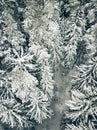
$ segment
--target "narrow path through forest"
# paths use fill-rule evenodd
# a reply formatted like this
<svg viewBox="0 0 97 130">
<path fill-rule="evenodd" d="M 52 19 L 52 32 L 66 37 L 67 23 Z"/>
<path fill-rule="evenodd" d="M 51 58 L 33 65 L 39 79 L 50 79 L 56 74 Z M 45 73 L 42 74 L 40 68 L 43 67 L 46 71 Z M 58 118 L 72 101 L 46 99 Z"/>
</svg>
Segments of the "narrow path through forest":
<svg viewBox="0 0 97 130">
<path fill-rule="evenodd" d="M 52 103 L 52 107 L 54 111 L 54 116 L 50 119 L 46 120 L 41 124 L 43 125 L 38 125 L 36 128 L 36 130 L 60 130 L 60 124 L 62 116 L 62 111 L 65 110 L 65 100 L 68 100 L 70 96 L 69 97 L 69 92 L 71 85 L 71 77 L 73 73 L 73 71 L 72 71 L 67 75 L 63 76 L 65 75 L 62 75 L 62 69 L 58 68 L 60 69 L 56 71 L 55 74 L 55 82 L 57 87 L 57 91 L 55 93 L 55 97 Z"/>
</svg>

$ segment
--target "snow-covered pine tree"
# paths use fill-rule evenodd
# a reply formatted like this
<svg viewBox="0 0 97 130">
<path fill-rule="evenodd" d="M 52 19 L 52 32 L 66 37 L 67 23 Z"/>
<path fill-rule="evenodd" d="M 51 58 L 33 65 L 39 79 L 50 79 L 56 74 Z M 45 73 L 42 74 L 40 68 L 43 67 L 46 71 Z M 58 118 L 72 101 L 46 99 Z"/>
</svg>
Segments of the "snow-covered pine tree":
<svg viewBox="0 0 97 130">
<path fill-rule="evenodd" d="M 97 58 L 90 60 L 87 65 L 81 65 L 79 68 L 78 66 L 79 74 L 76 74 L 76 76 L 74 76 L 74 78 L 72 86 L 73 86 L 71 90 L 71 98 L 70 100 L 66 102 L 67 109 L 68 110 L 64 112 L 64 117 L 63 121 L 65 125 L 66 130 L 69 129 L 73 130 L 74 128 L 76 129 L 81 128 L 82 130 L 86 129 L 87 130 L 91 129 L 90 130 L 94 129 L 93 130 L 97 129 L 97 103 L 96 105 L 97 99 L 97 87 L 96 89 L 97 83 Z"/>
<path fill-rule="evenodd" d="M 80 54 L 77 54 L 78 45 L 85 44 L 81 42 L 83 42 L 83 36 L 85 29 L 86 20 L 84 16 L 86 15 L 84 15 L 83 4 L 81 7 L 80 2 L 81 1 L 75 0 L 64 0 L 66 1 L 61 1 L 60 4 L 61 10 L 60 17 L 61 19 L 60 23 L 61 27 L 61 34 L 63 38 L 64 48 L 64 54 L 65 52 L 64 58 L 63 65 L 67 70 L 73 67 L 77 59 Z"/>
<path fill-rule="evenodd" d="M 62 64 L 66 69 L 70 69 L 71 68 L 76 64 L 84 63 L 84 61 L 91 57 L 92 57 L 93 53 L 95 54 L 96 52 L 96 24 L 97 18 L 96 14 L 97 10 L 97 1 L 93 0 L 94 1 L 72 0 L 67 0 L 63 1 L 61 0 L 60 3 L 61 12 L 60 16 L 61 18 L 60 22 L 61 30 L 61 35 L 63 38 L 64 47 L 64 51 L 65 55 L 64 56 L 64 60 Z"/>
<path fill-rule="evenodd" d="M 38 1 L 27 1 L 27 6 L 25 10 L 25 20 L 23 22 L 24 26 L 24 30 L 25 30 L 29 33 L 30 37 L 30 42 L 31 44 L 35 44 L 40 45 L 48 49 L 48 53 L 50 53 L 52 57 L 51 60 L 52 65 L 54 69 L 60 64 L 63 55 L 62 54 L 62 39 L 60 34 L 59 19 L 60 19 L 59 14 L 60 9 L 59 8 L 59 1 L 55 0 L 52 1 L 46 0 L 47 1 L 41 0 L 40 4 Z"/>
<path fill-rule="evenodd" d="M 82 126 L 78 126 L 78 127 L 74 125 L 68 125 L 66 129 L 67 130 L 88 130 L 88 129 L 85 125 L 84 127 Z M 94 130 L 93 129 L 91 126 L 91 124 L 89 128 L 90 130 Z"/>
<path fill-rule="evenodd" d="M 66 102 L 66 107 L 67 107 L 67 110 L 64 112 L 64 115 L 62 120 L 62 123 L 64 127 L 62 127 L 62 130 L 77 130 L 77 129 L 82 129 L 82 130 L 96 130 L 97 129 L 97 112 L 96 112 L 96 109 L 97 109 L 97 35 L 96 34 L 97 33 L 97 28 L 96 25 L 97 25 L 97 15 L 96 15 L 97 13 L 97 1 L 94 0 L 91 1 L 89 0 L 89 1 L 84 1 L 84 0 L 76 0 L 76 1 L 74 1 L 75 3 L 72 3 L 71 1 L 69 1 L 67 3 L 66 9 L 68 9 L 69 10 L 69 15 L 68 18 L 65 19 L 69 19 L 69 17 L 72 13 L 71 13 L 71 9 L 72 9 L 72 12 L 74 12 L 78 8 L 78 11 L 80 11 L 80 9 L 82 9 L 80 13 L 82 12 L 83 15 L 83 20 L 85 20 L 85 23 L 83 21 L 82 24 L 84 23 L 84 26 L 79 27 L 82 29 L 81 33 L 83 32 L 82 36 L 81 36 L 81 39 L 79 37 L 77 37 L 78 38 L 78 42 L 77 39 L 75 39 L 75 42 L 77 42 L 77 51 L 78 51 L 77 56 L 76 57 L 78 57 L 78 61 L 81 55 L 78 55 L 79 52 L 81 52 L 80 54 L 84 52 L 81 52 L 84 46 L 86 52 L 85 52 L 85 55 L 84 56 L 87 56 L 87 61 L 84 62 L 79 62 L 79 64 L 77 64 L 78 66 L 76 66 L 77 67 L 76 74 L 75 74 L 73 82 L 72 82 L 72 88 L 71 87 L 70 96 L 71 96 L 71 99 L 70 100 Z M 76 21 L 78 20 L 77 24 L 78 23 L 78 26 L 80 25 L 80 22 L 78 18 L 79 15 L 77 15 L 75 16 Z M 66 31 L 68 32 L 69 35 L 72 31 L 68 32 L 68 29 L 70 29 L 71 30 L 72 29 L 71 26 L 68 26 L 68 29 Z M 72 8 L 70 8 L 70 3 L 72 3 Z M 68 40 L 68 44 L 67 45 L 71 42 L 69 42 L 70 41 L 70 39 Z M 75 3 L 76 3 L 77 7 L 75 7 Z M 69 9 L 67 8 L 67 6 L 69 6 Z M 65 10 L 66 11 L 65 13 L 68 12 L 68 11 Z M 70 25 L 73 25 L 70 23 Z M 73 7 L 75 7 L 74 9 Z M 73 16 L 75 15 L 73 14 Z M 72 46 L 72 48 L 74 47 Z M 82 45 L 85 45 L 85 46 Z M 75 60 L 76 58 L 74 59 Z M 83 61 L 84 61 L 84 58 Z M 65 24 L 66 25 L 66 23 Z"/>
<path fill-rule="evenodd" d="M 22 12 L 25 7 L 19 3 L 20 1 L 11 0 L 9 1 L 2 0 L 1 3 L 3 8 L 0 17 L 0 39 L 1 37 L 0 46 L 0 118 L 1 122 L 7 124 L 11 127 L 13 128 L 15 127 L 19 128 L 24 127 L 30 127 L 34 125 L 36 124 L 34 123 L 42 123 L 42 120 L 46 119 L 49 117 L 50 118 L 52 114 L 52 110 L 50 108 L 50 102 L 53 95 L 53 85 L 54 85 L 52 69 L 50 65 L 50 59 L 51 55 L 49 54 L 48 53 L 47 49 L 42 47 L 42 46 L 35 44 L 30 44 L 29 39 L 30 36 L 27 36 L 27 33 L 23 30 L 22 25 L 23 17 L 20 21 L 19 14 L 21 10 Z"/>
</svg>

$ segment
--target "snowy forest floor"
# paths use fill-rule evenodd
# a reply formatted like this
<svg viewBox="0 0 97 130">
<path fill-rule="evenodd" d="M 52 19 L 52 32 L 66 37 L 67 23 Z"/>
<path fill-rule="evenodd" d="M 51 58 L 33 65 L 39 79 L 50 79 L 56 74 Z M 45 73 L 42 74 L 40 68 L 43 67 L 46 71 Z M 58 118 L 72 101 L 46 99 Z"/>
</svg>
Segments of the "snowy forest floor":
<svg viewBox="0 0 97 130">
<path fill-rule="evenodd" d="M 60 67 L 55 73 L 55 82 L 57 87 L 57 91 L 55 93 L 55 97 L 53 101 L 52 102 L 52 107 L 54 112 L 54 116 L 50 119 L 46 120 L 41 124 L 43 125 L 38 125 L 36 128 L 36 130 L 58 130 L 62 129 L 60 128 L 60 124 L 62 117 L 62 113 L 64 109 L 65 111 L 65 100 L 68 100 L 70 98 L 69 91 L 71 87 L 71 78 L 74 72 L 73 70 L 69 73 L 66 75 L 62 75 L 62 71 L 63 71 Z"/>
</svg>

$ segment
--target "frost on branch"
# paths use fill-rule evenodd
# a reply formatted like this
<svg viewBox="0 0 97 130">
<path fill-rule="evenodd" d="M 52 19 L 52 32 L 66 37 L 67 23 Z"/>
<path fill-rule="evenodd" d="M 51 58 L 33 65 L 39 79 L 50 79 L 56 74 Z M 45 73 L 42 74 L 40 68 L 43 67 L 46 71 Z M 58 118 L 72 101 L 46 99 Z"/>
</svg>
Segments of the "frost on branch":
<svg viewBox="0 0 97 130">
<path fill-rule="evenodd" d="M 60 64 L 62 57 L 62 43 L 61 39 L 59 23 L 58 24 L 59 18 L 59 6 L 57 1 L 51 1 L 53 2 L 46 0 L 48 1 L 44 1 L 44 5 L 42 7 L 34 1 L 29 3 L 29 2 L 27 3 L 28 5 L 25 10 L 25 20 L 23 22 L 24 26 L 24 30 L 25 30 L 29 33 L 30 37 L 30 44 L 34 45 L 33 44 L 33 43 L 41 46 L 47 48 L 48 52 L 51 54 L 52 58 L 51 57 L 52 64 L 55 70 L 55 66 L 57 66 L 57 64 Z"/>
<path fill-rule="evenodd" d="M 53 84 L 54 86 L 53 76 L 52 69 L 50 65 L 50 60 L 51 56 L 49 53 L 48 55 L 47 48 L 42 49 L 40 45 L 36 46 L 34 45 L 33 44 L 31 48 L 30 46 L 30 52 L 34 53 L 35 57 L 36 56 L 38 64 L 39 63 L 41 71 L 41 76 L 40 87 L 44 92 L 44 93 L 49 95 L 51 98 L 53 95 L 53 88 L 54 90 Z"/>
<path fill-rule="evenodd" d="M 95 87 L 96 87 L 97 81 L 96 82 L 97 75 L 97 71 L 96 73 L 97 69 L 97 57 L 94 57 L 96 58 L 92 58 L 91 61 L 90 59 L 86 65 L 81 65 L 78 67 L 76 66 L 79 71 L 79 73 L 77 73 L 74 77 L 72 81 L 73 85 L 72 84 L 73 88 L 82 89 L 83 90 L 87 87 L 84 87 L 89 85 L 90 86 L 91 85 Z"/>
<path fill-rule="evenodd" d="M 65 55 L 64 56 L 64 60 L 62 63 L 63 67 L 64 65 L 66 69 L 70 69 L 74 67 L 74 64 L 78 64 L 77 65 L 81 63 L 85 63 L 85 60 L 86 62 L 88 58 L 92 58 L 92 56 L 96 54 L 96 48 L 97 38 L 96 34 L 97 30 L 96 24 L 97 26 L 97 20 L 96 16 L 97 8 L 96 9 L 97 2 L 95 1 L 85 1 L 85 2 L 81 0 L 77 0 L 71 1 L 72 0 L 68 0 L 65 2 L 60 1 L 62 3 L 60 7 L 61 7 L 61 13 L 60 15 L 61 19 L 60 23 L 61 35 L 63 39 L 64 45 L 64 47 L 63 45 Z"/>
<path fill-rule="evenodd" d="M 43 20 L 45 26 L 47 26 L 47 29 L 43 30 L 42 35 L 43 35 L 43 39 L 45 44 L 49 50 L 52 57 L 52 63 L 54 66 L 58 66 L 55 64 L 60 64 L 61 60 L 63 57 L 62 51 L 63 47 L 62 39 L 60 33 L 59 18 L 59 5 L 56 1 L 52 2 L 47 1 L 46 3 L 45 1 L 45 6 L 43 12 L 44 13 L 46 14 L 42 16 L 42 20 Z"/>
<path fill-rule="evenodd" d="M 81 126 L 76 127 L 78 126 L 71 125 L 68 125 L 65 130 L 94 130 L 92 126 L 91 127 L 91 123 L 89 128 L 85 126 L 79 125 Z"/>
<path fill-rule="evenodd" d="M 22 111 L 21 106 L 14 101 L 14 99 L 10 100 L 8 100 L 0 101 L 0 111 L 1 115 L 0 113 L 0 118 L 2 122 L 7 124 L 11 127 L 13 128 L 13 127 L 17 126 L 17 128 L 26 127 L 30 127 L 27 125 L 31 125 L 31 122 L 27 120 L 27 117 L 22 115 Z"/>
<path fill-rule="evenodd" d="M 33 93 L 29 95 L 30 101 L 30 103 L 27 107 L 28 111 L 27 115 L 30 115 L 32 120 L 34 118 L 37 122 L 42 123 L 42 120 L 49 118 L 47 117 L 51 118 L 52 112 L 53 111 L 49 108 L 50 104 L 48 97 L 48 96 L 41 91 L 37 88 L 32 92 Z"/>
<path fill-rule="evenodd" d="M 31 94 L 31 90 L 32 92 L 34 88 L 38 85 L 38 81 L 37 81 L 36 77 L 33 76 L 29 73 L 25 71 L 21 70 L 17 69 L 19 68 L 14 68 L 12 72 L 11 73 L 11 80 L 12 80 L 11 84 L 13 93 L 15 93 L 16 96 L 22 100 L 22 102 L 27 102 L 29 99 L 29 95 Z"/>
<path fill-rule="evenodd" d="M 48 54 L 48 50 L 46 46 L 41 46 L 37 38 L 36 40 L 38 44 L 34 41 L 35 39 L 31 40 L 32 32 L 34 33 L 34 30 L 29 28 L 26 33 L 24 29 L 23 29 L 21 21 L 19 21 L 18 17 L 21 9 L 23 11 L 22 7 L 18 8 L 17 5 L 21 6 L 17 2 L 13 1 L 10 2 L 14 3 L 12 5 L 12 9 L 9 5 L 7 0 L 7 4 L 4 0 L 6 6 L 8 9 L 8 11 L 6 7 L 2 12 L 0 18 L 0 27 L 1 27 L 2 24 L 2 28 L 0 28 L 0 37 L 1 38 L 0 45 L 0 106 L 1 104 L 0 111 L 1 111 L 0 118 L 2 123 L 6 123 L 7 124 L 11 127 L 13 128 L 18 126 L 19 127 L 28 127 L 33 126 L 34 122 L 41 123 L 44 119 L 51 118 L 52 114 L 52 110 L 50 108 L 50 102 L 53 95 L 53 76 L 51 64 L 51 56 L 52 55 Z M 14 14 L 15 9 L 17 9 L 18 14 Z M 26 34 L 29 33 L 28 35 L 28 39 L 27 39 L 25 34 Z M 34 13 L 30 13 L 30 9 L 28 12 L 32 15 Z M 36 26 L 38 25 L 35 22 Z M 32 18 L 31 16 L 31 20 L 33 20 Z"/>
<path fill-rule="evenodd" d="M 80 6 L 80 2 L 78 0 L 72 1 L 68 0 L 68 2 L 63 2 L 61 5 L 61 13 L 60 15 L 62 23 L 61 21 L 60 23 L 61 35 L 63 39 L 64 44 L 63 48 L 65 49 L 63 50 L 65 54 L 64 56 L 64 60 L 62 64 L 66 69 L 71 69 L 74 65 L 76 62 L 78 60 L 76 59 L 80 57 L 80 53 L 79 55 L 77 51 L 78 47 L 78 43 L 83 44 L 83 36 L 84 34 L 86 21 L 84 16 L 83 6 Z M 64 22 L 64 27 L 63 25 Z"/>
<path fill-rule="evenodd" d="M 97 98 L 96 94 L 87 93 L 86 94 L 81 92 L 77 90 L 72 90 L 71 94 L 71 98 L 73 98 L 65 104 L 68 106 L 69 112 L 66 113 L 66 117 L 67 117 L 73 121 L 73 122 L 76 121 L 82 121 L 84 123 L 88 123 L 90 120 L 91 122 L 96 121 L 97 111 L 96 112 L 97 107 L 96 102 L 97 102 Z M 90 119 L 91 116 L 92 120 L 92 121 Z"/>
<path fill-rule="evenodd" d="M 25 53 L 24 50 L 24 49 L 21 45 L 20 49 L 20 52 L 18 51 L 14 48 L 11 49 L 12 53 L 9 53 L 9 57 L 6 57 L 2 63 L 4 63 L 4 61 L 10 63 L 9 66 L 13 66 L 12 67 L 9 72 L 5 71 L 6 76 L 8 80 L 7 83 L 9 82 L 9 90 L 12 95 L 10 98 L 7 96 L 10 102 L 11 99 L 15 99 L 17 101 L 14 103 L 20 103 L 20 105 L 23 105 L 23 110 L 21 110 L 25 115 L 27 117 L 27 121 L 31 120 L 33 124 L 33 120 L 34 120 L 39 123 L 42 123 L 43 120 L 51 117 L 52 113 L 52 111 L 50 108 L 50 100 L 52 96 L 53 96 L 53 87 L 54 83 L 52 78 L 53 76 L 49 62 L 50 55 L 47 53 L 47 49 L 43 48 L 43 50 L 40 46 L 34 45 L 30 48 L 29 47 L 29 51 Z M 9 124 L 11 127 L 15 127 L 15 121 L 17 120 L 14 120 L 14 125 L 10 125 L 7 121 L 5 123 Z M 6 89 L 7 85 L 8 84 L 3 84 L 6 86 L 4 86 Z M 1 82 L 2 81 L 1 83 L 5 81 L 2 78 Z M 25 127 L 25 125 L 24 125 L 20 127 Z M 48 97 L 49 94 L 50 99 Z M 45 77 L 46 79 L 46 80 L 44 79 Z M 22 116 L 20 115 L 19 115 L 20 117 Z M 39 75 L 40 77 L 37 76 Z"/>
<path fill-rule="evenodd" d="M 52 78 L 53 74 L 51 71 L 51 68 L 47 66 L 46 65 L 44 69 L 42 69 L 42 75 L 41 86 L 44 92 L 50 96 L 51 98 L 53 95 L 53 91 L 54 87 L 53 86 L 54 82 Z"/>
<path fill-rule="evenodd" d="M 25 39 L 23 34 L 17 29 L 17 25 L 18 26 L 16 22 L 12 17 L 10 13 L 7 12 L 7 10 L 4 10 L 2 13 L 1 19 L 0 22 L 1 26 L 3 23 L 2 29 L 3 27 L 1 35 L 1 46 L 3 43 L 3 46 L 5 42 L 11 46 L 13 46 L 18 50 L 20 46 L 19 47 L 20 43 L 22 46 L 25 42 Z"/>
<path fill-rule="evenodd" d="M 72 83 L 71 95 L 71 99 L 65 103 L 67 107 L 67 111 L 63 112 L 65 113 L 64 117 L 64 121 L 63 125 L 66 121 L 67 120 L 69 120 L 69 122 L 66 123 L 66 126 L 70 125 L 70 122 L 74 125 L 75 129 L 77 129 L 76 127 L 80 126 L 83 130 L 85 125 L 86 126 L 85 130 L 91 129 L 95 130 L 97 127 L 96 122 L 97 124 L 97 102 L 97 87 L 96 89 L 97 83 L 97 59 L 96 57 L 92 59 L 88 61 L 89 62 L 85 65 L 81 65 L 80 67 L 77 67 L 79 71 L 79 73 L 74 76 L 73 75 L 74 79 Z M 81 123 L 81 127 L 80 125 Z"/>
</svg>

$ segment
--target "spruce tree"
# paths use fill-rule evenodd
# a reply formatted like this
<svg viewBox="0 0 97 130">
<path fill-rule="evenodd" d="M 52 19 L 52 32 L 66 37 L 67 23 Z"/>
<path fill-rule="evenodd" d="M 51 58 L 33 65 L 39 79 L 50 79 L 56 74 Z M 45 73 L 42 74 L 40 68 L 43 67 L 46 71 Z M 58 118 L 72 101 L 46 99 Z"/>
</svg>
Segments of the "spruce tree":
<svg viewBox="0 0 97 130">
<path fill-rule="evenodd" d="M 96 5 L 97 5 L 97 1 L 93 0 L 89 1 L 77 0 L 72 1 L 70 0 L 68 2 L 64 4 L 65 9 L 65 13 L 69 11 L 69 16 L 64 20 L 66 21 L 65 26 L 67 26 L 65 33 L 66 32 L 65 38 L 66 40 L 65 44 L 67 41 L 66 49 L 70 49 L 68 46 L 72 45 L 70 53 L 72 57 L 73 61 L 70 62 L 72 66 L 74 62 L 75 69 L 76 67 L 76 72 L 74 76 L 73 75 L 72 86 L 70 93 L 70 100 L 69 100 L 65 102 L 67 108 L 64 112 L 62 122 L 62 126 L 63 124 L 62 130 L 75 130 L 79 129 L 86 130 L 96 130 L 97 128 L 97 115 L 96 110 L 97 106 L 96 102 L 97 96 L 96 88 L 97 84 L 97 52 L 96 37 L 97 39 L 96 31 L 97 19 L 96 14 L 97 10 Z M 74 48 L 74 46 L 76 47 L 74 51 L 75 54 L 74 57 L 72 52 Z M 65 58 L 65 62 L 68 68 L 67 61 L 68 61 L 66 57 Z M 70 56 L 69 54 L 68 56 L 68 51 L 66 50 L 67 57 Z M 74 42 L 73 44 L 73 40 L 74 38 Z M 71 18 L 71 21 L 67 21 L 70 20 Z M 69 26 L 66 25 L 71 25 Z M 73 31 L 76 30 L 75 32 Z"/>
<path fill-rule="evenodd" d="M 24 30 L 23 25 L 24 18 L 23 13 L 24 10 L 26 10 L 26 3 L 20 3 L 20 1 L 16 1 L 12 0 L 8 1 L 4 0 L 5 1 L 1 1 L 2 7 L 2 9 L 0 19 L 0 35 L 1 39 L 0 44 L 0 114 L 0 119 L 3 124 L 8 124 L 10 128 L 11 127 L 15 129 L 15 127 L 19 128 L 20 129 L 26 127 L 32 127 L 36 124 L 38 123 L 42 123 L 43 119 L 51 118 L 53 112 L 50 108 L 50 105 L 51 99 L 53 95 L 54 83 L 53 78 L 52 67 L 50 64 L 51 54 L 49 54 L 47 48 L 35 43 L 35 42 L 30 40 L 31 36 L 29 33 L 29 30 Z"/>
</svg>

